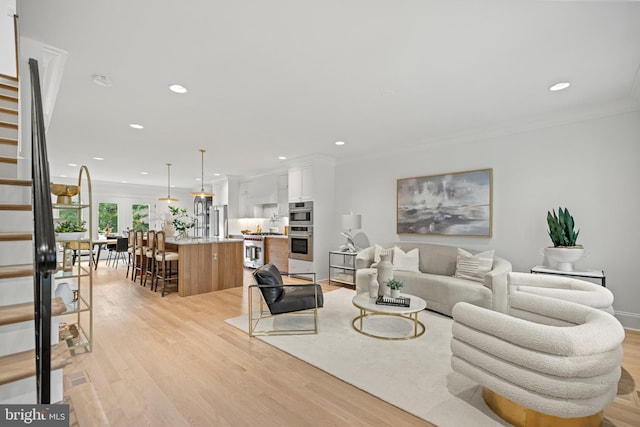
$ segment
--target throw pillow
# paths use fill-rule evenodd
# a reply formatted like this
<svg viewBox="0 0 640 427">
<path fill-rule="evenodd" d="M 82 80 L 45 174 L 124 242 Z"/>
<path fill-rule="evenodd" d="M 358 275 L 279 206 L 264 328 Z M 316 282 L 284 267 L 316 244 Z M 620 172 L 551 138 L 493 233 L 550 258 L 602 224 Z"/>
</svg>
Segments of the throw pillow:
<svg viewBox="0 0 640 427">
<path fill-rule="evenodd" d="M 374 263 L 376 263 L 380 262 L 380 256 L 383 255 L 388 255 L 391 257 L 393 256 L 393 248 L 386 249 L 381 246 L 377 244 L 375 244 L 374 257 Z M 393 262 L 392 258 L 390 258 L 390 261 Z"/>
<path fill-rule="evenodd" d="M 483 283 L 485 274 L 492 270 L 494 250 L 488 250 L 478 254 L 474 255 L 463 249 L 459 248 L 457 258 L 455 277 L 466 279 Z"/>
<path fill-rule="evenodd" d="M 393 246 L 393 266 L 394 270 L 400 270 L 407 271 L 420 272 L 419 267 L 419 249 L 417 248 L 410 250 L 405 253 L 403 250 L 396 246 Z"/>
</svg>

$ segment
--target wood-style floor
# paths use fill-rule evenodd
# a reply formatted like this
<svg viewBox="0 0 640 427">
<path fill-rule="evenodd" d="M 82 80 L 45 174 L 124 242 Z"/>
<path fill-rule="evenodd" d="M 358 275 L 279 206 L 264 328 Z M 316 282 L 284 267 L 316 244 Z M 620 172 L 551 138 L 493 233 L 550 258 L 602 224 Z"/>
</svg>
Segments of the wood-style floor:
<svg viewBox="0 0 640 427">
<path fill-rule="evenodd" d="M 428 426 L 432 425 L 307 364 L 226 324 L 224 320 L 246 312 L 247 296 L 246 285 L 251 277 L 245 273 L 245 287 L 182 298 L 173 293 L 163 297 L 125 279 L 125 268 L 113 269 L 100 264 L 94 279 L 94 352 L 75 355 L 72 365 L 65 368 L 65 401 L 71 405 L 71 426 L 187 426 Z M 639 386 L 630 380 L 626 390 L 605 411 L 605 426 L 640 426 Z M 624 368 L 636 379 L 640 379 L 640 332 L 628 332 L 625 344 Z M 324 285 L 325 292 L 337 287 Z"/>
</svg>

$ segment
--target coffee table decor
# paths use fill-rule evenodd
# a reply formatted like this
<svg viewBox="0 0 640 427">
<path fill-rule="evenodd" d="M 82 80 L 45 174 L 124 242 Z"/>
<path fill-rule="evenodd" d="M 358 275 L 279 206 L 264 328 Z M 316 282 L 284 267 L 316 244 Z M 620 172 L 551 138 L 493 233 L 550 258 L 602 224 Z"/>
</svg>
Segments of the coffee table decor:
<svg viewBox="0 0 640 427">
<path fill-rule="evenodd" d="M 381 305 L 385 305 L 405 307 L 410 307 L 411 298 L 405 297 L 392 298 L 385 296 L 378 296 L 376 300 L 376 304 Z"/>
</svg>

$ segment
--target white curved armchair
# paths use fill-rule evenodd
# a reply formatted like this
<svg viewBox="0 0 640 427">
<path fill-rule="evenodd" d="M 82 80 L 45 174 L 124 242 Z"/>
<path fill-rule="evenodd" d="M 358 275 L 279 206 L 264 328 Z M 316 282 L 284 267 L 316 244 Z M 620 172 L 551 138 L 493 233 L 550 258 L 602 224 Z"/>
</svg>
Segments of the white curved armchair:
<svg viewBox="0 0 640 427">
<path fill-rule="evenodd" d="M 508 290 L 509 294 L 521 292 L 544 296 L 577 303 L 602 310 L 610 314 L 614 314 L 613 305 L 614 297 L 610 290 L 602 286 L 583 280 L 556 275 L 536 274 L 512 272 L 507 275 Z"/>
<path fill-rule="evenodd" d="M 542 420 L 541 425 L 597 425 L 602 416 L 601 411 L 615 398 L 621 370 L 623 328 L 613 316 L 600 310 L 566 301 L 520 292 L 509 295 L 510 312 L 505 314 L 464 303 L 457 303 L 453 310 L 452 369 L 484 385 L 483 396 L 488 405 L 503 418 L 515 425 L 536 425 L 532 420 Z M 529 321 L 526 317 L 536 318 Z"/>
</svg>

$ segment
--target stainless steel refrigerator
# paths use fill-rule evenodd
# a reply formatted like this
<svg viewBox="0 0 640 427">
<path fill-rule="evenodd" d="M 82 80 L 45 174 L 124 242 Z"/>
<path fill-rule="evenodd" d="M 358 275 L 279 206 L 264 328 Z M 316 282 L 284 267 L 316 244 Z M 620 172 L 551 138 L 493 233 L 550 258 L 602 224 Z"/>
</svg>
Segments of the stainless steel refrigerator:
<svg viewBox="0 0 640 427">
<path fill-rule="evenodd" d="M 210 224 L 210 236 L 220 238 L 228 238 L 228 205 L 215 205 L 210 207 L 210 215 L 209 215 L 211 223 Z"/>
</svg>

